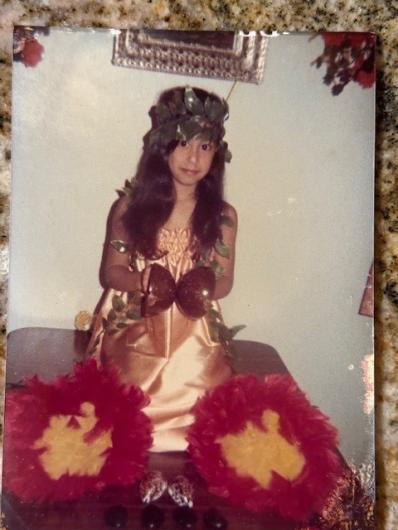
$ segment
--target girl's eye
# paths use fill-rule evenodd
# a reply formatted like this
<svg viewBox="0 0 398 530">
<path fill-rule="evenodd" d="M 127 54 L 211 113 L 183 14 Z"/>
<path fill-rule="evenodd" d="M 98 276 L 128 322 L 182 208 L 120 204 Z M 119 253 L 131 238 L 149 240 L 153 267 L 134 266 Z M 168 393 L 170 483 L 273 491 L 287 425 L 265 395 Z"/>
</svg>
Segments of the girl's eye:
<svg viewBox="0 0 398 530">
<path fill-rule="evenodd" d="M 185 140 L 180 140 L 180 146 L 184 147 L 187 146 L 188 142 Z"/>
<path fill-rule="evenodd" d="M 206 143 L 207 144 L 202 144 L 202 150 L 206 151 L 210 149 L 210 144 Z"/>
</svg>

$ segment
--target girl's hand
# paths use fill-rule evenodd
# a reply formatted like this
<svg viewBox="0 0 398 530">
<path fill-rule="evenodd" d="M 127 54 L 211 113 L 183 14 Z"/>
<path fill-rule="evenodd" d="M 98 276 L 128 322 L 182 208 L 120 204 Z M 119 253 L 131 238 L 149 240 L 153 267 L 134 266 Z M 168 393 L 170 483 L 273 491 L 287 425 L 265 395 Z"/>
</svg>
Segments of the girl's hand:
<svg viewBox="0 0 398 530">
<path fill-rule="evenodd" d="M 141 290 L 143 293 L 147 293 L 149 285 L 149 280 L 151 268 L 151 265 L 147 265 L 143 270 L 141 273 Z"/>
</svg>

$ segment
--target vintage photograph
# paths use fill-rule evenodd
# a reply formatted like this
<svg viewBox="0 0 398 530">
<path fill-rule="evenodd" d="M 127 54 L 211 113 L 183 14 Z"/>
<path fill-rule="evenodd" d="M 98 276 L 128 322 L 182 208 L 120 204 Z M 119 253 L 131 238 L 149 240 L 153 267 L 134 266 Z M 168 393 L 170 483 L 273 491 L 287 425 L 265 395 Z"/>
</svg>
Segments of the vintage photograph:
<svg viewBox="0 0 398 530">
<path fill-rule="evenodd" d="M 373 362 L 373 255 L 375 36 L 369 33 L 338 33 L 270 35 L 260 32 L 197 32 L 18 27 L 14 31 L 11 221 L 7 375 L 2 510 L 8 530 L 63 528 L 122 528 L 291 529 L 374 528 Z"/>
</svg>

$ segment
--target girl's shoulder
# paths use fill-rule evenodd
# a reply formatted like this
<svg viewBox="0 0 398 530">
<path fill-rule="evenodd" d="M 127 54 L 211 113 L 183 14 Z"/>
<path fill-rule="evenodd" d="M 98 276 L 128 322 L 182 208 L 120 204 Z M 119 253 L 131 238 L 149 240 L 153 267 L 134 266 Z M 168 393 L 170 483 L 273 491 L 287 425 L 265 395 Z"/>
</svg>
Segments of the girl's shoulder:
<svg viewBox="0 0 398 530">
<path fill-rule="evenodd" d="M 127 195 L 123 195 L 113 202 L 113 203 L 110 210 L 110 218 L 114 221 L 120 221 L 127 212 L 130 204 L 130 199 Z"/>
<path fill-rule="evenodd" d="M 236 210 L 232 205 L 224 201 L 224 205 L 222 211 L 222 217 L 226 218 L 228 224 L 228 219 L 232 222 L 235 227 L 236 227 L 238 219 L 237 211 Z"/>
<path fill-rule="evenodd" d="M 112 204 L 108 218 L 108 226 L 112 235 L 112 239 L 119 239 L 127 242 L 129 239 L 129 235 L 125 225 L 125 215 L 127 214 L 130 202 L 128 196 L 123 196 L 118 199 Z"/>
</svg>

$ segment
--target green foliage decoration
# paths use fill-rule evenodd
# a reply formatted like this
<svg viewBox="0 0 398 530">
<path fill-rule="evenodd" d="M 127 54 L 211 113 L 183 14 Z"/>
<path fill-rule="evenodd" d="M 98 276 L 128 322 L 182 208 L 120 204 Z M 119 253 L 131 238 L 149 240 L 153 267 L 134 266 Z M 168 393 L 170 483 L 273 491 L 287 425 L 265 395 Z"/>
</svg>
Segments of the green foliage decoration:
<svg viewBox="0 0 398 530">
<path fill-rule="evenodd" d="M 204 139 L 217 144 L 224 153 L 226 163 L 230 162 L 232 157 L 227 144 L 222 138 L 225 134 L 224 121 L 228 120 L 228 106 L 224 100 L 220 101 L 208 96 L 203 104 L 191 87 L 186 87 L 183 98 L 180 91 L 175 90 L 172 99 L 168 104 L 158 103 L 154 109 L 158 126 L 149 132 L 149 149 L 164 154 L 167 147 L 173 140 L 183 140 L 188 141 L 199 135 Z M 131 192 L 128 186 L 126 191 Z"/>
<path fill-rule="evenodd" d="M 112 307 L 107 314 L 105 319 L 103 317 L 103 326 L 105 333 L 111 336 L 126 328 L 129 324 L 142 318 L 141 307 L 141 301 L 143 294 L 139 291 L 127 292 L 127 298 L 125 301 L 122 295 L 116 294 L 112 296 Z"/>
<path fill-rule="evenodd" d="M 212 307 L 209 307 L 206 317 L 208 322 L 211 339 L 215 342 L 222 344 L 232 370 L 234 371 L 234 362 L 236 355 L 236 353 L 233 342 L 234 337 L 247 326 L 243 325 L 236 325 L 230 328 L 224 323 L 221 313 Z"/>
</svg>

